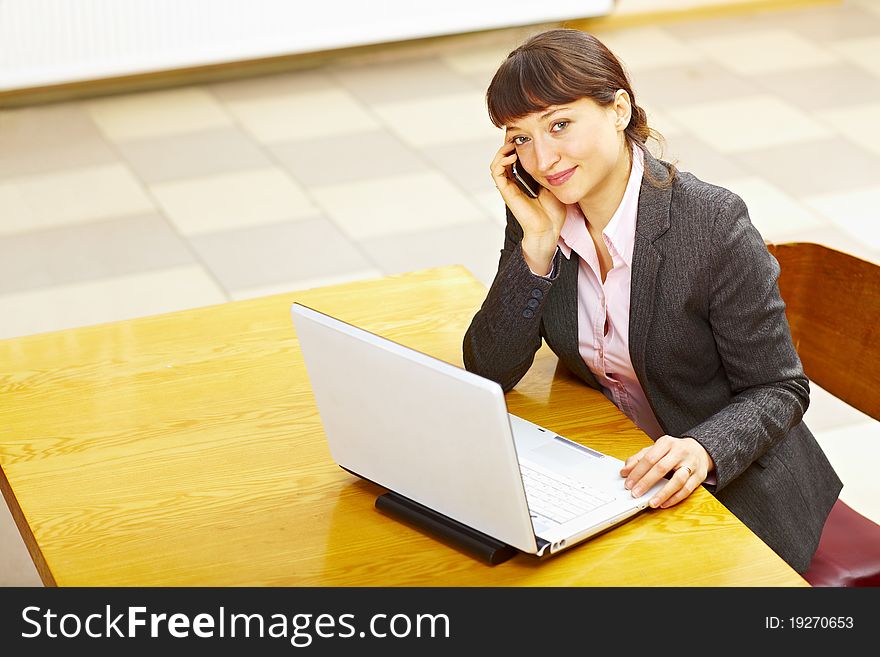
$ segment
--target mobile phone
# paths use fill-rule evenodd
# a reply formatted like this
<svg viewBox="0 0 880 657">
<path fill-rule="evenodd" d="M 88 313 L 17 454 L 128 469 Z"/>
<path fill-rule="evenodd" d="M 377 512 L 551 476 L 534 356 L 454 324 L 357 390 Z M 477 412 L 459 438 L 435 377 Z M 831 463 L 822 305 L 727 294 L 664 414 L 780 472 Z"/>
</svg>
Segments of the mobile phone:
<svg viewBox="0 0 880 657">
<path fill-rule="evenodd" d="M 511 170 L 514 180 L 522 191 L 531 198 L 537 198 L 540 187 L 534 179 L 521 165 L 518 159 L 512 165 Z"/>
</svg>

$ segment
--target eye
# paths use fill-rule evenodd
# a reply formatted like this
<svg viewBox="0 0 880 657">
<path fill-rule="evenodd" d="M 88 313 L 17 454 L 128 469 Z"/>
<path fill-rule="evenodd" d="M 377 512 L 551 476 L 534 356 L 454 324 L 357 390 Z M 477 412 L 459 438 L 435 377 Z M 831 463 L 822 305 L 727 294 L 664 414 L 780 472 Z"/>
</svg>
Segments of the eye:
<svg viewBox="0 0 880 657">
<path fill-rule="evenodd" d="M 554 122 L 551 128 L 551 132 L 558 132 L 564 129 L 570 122 L 566 120 Z"/>
<path fill-rule="evenodd" d="M 518 146 L 524 144 L 528 141 L 528 137 L 521 135 L 517 135 L 510 140 L 513 144 Z"/>
</svg>

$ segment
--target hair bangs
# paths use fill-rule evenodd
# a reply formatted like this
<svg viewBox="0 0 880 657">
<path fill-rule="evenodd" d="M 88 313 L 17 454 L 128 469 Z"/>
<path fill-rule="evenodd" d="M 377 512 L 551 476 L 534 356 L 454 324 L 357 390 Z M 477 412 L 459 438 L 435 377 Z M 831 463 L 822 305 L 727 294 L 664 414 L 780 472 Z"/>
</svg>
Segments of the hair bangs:
<svg viewBox="0 0 880 657">
<path fill-rule="evenodd" d="M 518 50 L 509 56 L 495 74 L 486 94 L 487 106 L 490 119 L 496 127 L 503 128 L 517 119 L 552 106 L 571 102 L 585 95 L 565 79 L 561 72 L 534 52 Z"/>
</svg>

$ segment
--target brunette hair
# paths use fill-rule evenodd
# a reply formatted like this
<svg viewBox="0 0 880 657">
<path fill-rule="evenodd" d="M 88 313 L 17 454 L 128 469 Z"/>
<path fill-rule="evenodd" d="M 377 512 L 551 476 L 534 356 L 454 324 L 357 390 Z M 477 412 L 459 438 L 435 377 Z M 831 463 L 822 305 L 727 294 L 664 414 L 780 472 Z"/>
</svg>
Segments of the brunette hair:
<svg viewBox="0 0 880 657">
<path fill-rule="evenodd" d="M 646 112 L 637 105 L 634 91 L 621 63 L 613 53 L 594 36 L 579 30 L 559 28 L 546 31 L 533 36 L 511 52 L 497 70 L 486 92 L 486 100 L 490 119 L 496 127 L 502 128 L 515 120 L 554 105 L 560 105 L 588 97 L 601 106 L 613 103 L 616 92 L 622 89 L 628 93 L 632 110 L 630 122 L 624 132 L 627 143 L 647 152 L 647 140 L 652 138 L 662 145 L 664 141 L 662 135 L 648 126 Z M 654 186 L 665 187 L 671 184 L 676 172 L 674 165 L 665 162 L 668 172 L 666 180 L 657 180 L 646 167 L 645 176 Z"/>
</svg>

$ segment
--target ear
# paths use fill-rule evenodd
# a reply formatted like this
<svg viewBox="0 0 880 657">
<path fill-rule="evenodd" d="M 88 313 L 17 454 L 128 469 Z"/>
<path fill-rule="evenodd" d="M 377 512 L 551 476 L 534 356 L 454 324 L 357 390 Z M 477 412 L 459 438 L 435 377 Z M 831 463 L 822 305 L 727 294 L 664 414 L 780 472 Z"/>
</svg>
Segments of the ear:
<svg viewBox="0 0 880 657">
<path fill-rule="evenodd" d="M 620 89 L 616 91 L 612 107 L 616 115 L 615 122 L 615 127 L 620 131 L 624 131 L 628 126 L 631 120 L 632 108 L 630 96 L 626 90 Z"/>
</svg>

